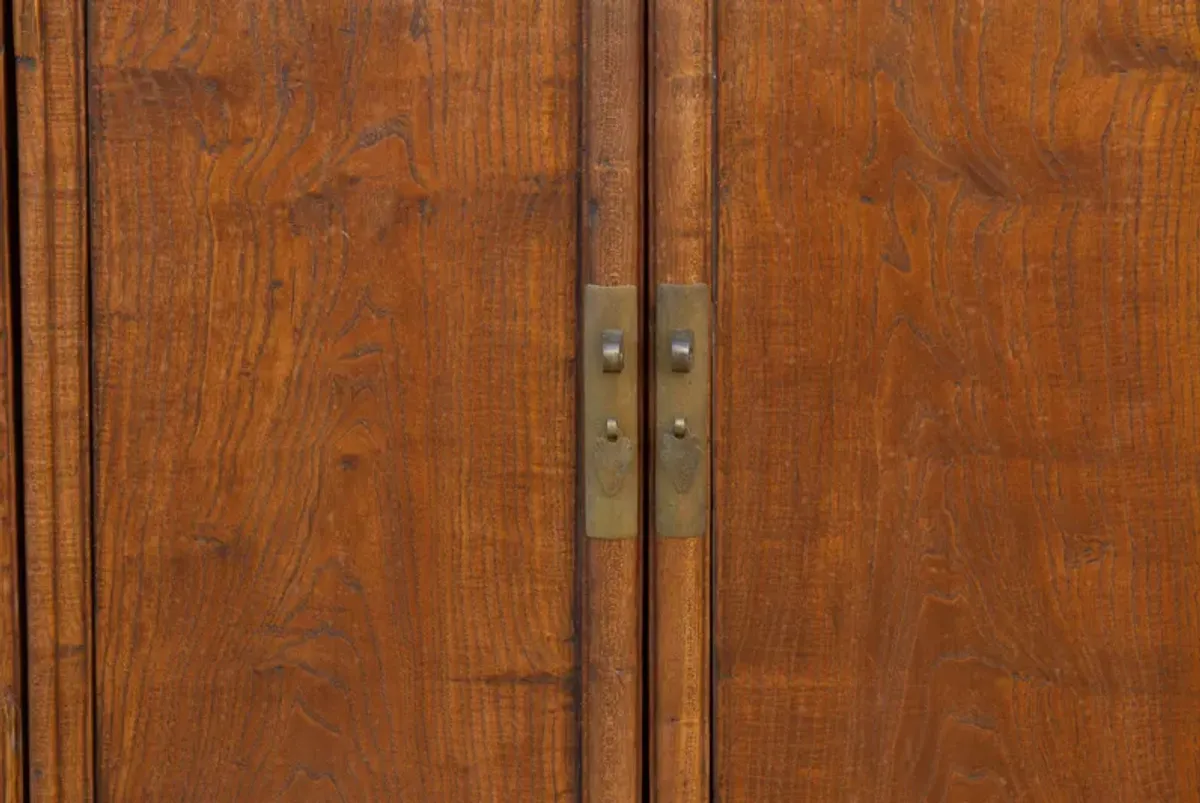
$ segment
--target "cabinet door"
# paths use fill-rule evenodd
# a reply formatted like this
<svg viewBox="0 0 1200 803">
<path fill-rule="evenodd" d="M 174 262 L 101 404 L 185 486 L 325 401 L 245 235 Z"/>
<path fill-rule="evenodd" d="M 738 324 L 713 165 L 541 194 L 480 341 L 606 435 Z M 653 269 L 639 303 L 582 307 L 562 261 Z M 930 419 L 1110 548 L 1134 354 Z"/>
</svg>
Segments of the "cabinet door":
<svg viewBox="0 0 1200 803">
<path fill-rule="evenodd" d="M 642 793 L 643 589 L 640 358 L 644 231 L 645 8 L 643 0 L 359 1 L 14 0 L 11 8 L 18 127 L 25 529 L 26 682 L 15 659 L 0 669 L 0 692 L 27 687 L 29 796 L 38 803 L 142 800 L 402 800 L 631 802 Z M 629 352 L 618 390 L 627 398 L 614 472 L 628 527 L 584 539 L 578 457 L 605 431 L 580 434 L 580 349 L 604 347 L 580 338 L 584 283 L 633 302 L 619 316 Z M 9 537 L 0 541 L 0 601 L 16 603 L 9 576 L 21 553 Z M 0 518 L 17 487 L 0 447 Z M 21 759 L 16 746 L 0 755 L 0 784 L 16 787 L 9 765 Z M 20 654 L 16 604 L 0 623 Z M 10 737 L 22 716 L 14 698 L 0 712 Z M 17 410 L 0 400 L 0 445 Z M 7 294 L 0 292 L 0 341 L 7 323 Z"/>
<path fill-rule="evenodd" d="M 319 800 L 544 801 L 570 799 L 578 785 L 578 664 L 575 633 L 575 377 L 580 9 L 577 0 L 501 3 L 230 0 L 213 4 L 148 0 L 95 0 L 89 3 L 87 147 L 90 169 L 92 412 L 94 483 L 95 772 L 101 801 Z"/>
<path fill-rule="evenodd" d="M 1195 15 L 1188 5 L 1122 1 L 717 3 L 719 241 L 715 446 L 716 787 L 723 803 L 826 801 L 1127 801 L 1192 799 L 1200 779 L 1200 496 L 1197 491 L 1200 372 L 1200 242 Z"/>
</svg>

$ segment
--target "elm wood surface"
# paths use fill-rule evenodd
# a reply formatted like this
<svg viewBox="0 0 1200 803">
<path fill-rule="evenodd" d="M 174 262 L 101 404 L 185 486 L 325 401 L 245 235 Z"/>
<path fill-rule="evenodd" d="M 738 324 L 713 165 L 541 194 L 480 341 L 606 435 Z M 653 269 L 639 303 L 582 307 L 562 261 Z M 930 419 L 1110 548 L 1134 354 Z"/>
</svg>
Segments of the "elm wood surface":
<svg viewBox="0 0 1200 803">
<path fill-rule="evenodd" d="M 922 3 L 885 0 L 718 3 L 719 305 L 716 386 L 716 774 L 722 803 L 951 800 L 1096 801 L 1191 800 L 1200 786 L 1200 513 L 1197 391 L 1200 387 L 1200 133 L 1197 115 L 1200 36 L 1193 5 L 1112 0 Z"/>
<path fill-rule="evenodd" d="M 27 619 L 28 790 L 31 801 L 46 803 L 90 801 L 93 795 L 91 481 L 87 264 L 88 256 L 83 5 L 78 2 L 14 0 L 12 7 L 18 145 L 22 364 L 25 592 Z"/>
<path fill-rule="evenodd" d="M 643 213 L 644 146 L 642 133 L 644 65 L 644 0 L 585 0 L 583 8 L 583 168 L 581 200 L 581 280 L 590 284 L 644 286 Z M 642 697 L 643 649 L 642 639 L 643 533 L 636 538 L 619 540 L 581 539 L 582 744 L 583 784 L 581 799 L 586 803 L 627 803 L 640 799 L 642 783 Z M 644 478 L 644 461 L 639 453 L 633 476 Z M 646 393 L 645 364 L 642 360 L 641 393 Z M 579 349 L 598 348 L 598 344 L 582 342 Z M 632 423 L 644 434 L 641 421 Z"/>
<path fill-rule="evenodd" d="M 101 800 L 568 801 L 579 796 L 579 668 L 576 632 L 575 378 L 580 5 L 566 0 L 502 3 L 230 0 L 211 4 L 157 0 L 95 0 L 89 7 L 95 383 L 98 783 Z"/>
<path fill-rule="evenodd" d="M 712 200 L 713 54 L 712 3 L 689 0 L 654 0 L 650 4 L 649 184 L 651 193 L 648 280 L 652 299 L 659 284 L 711 284 L 713 211 Z M 709 799 L 710 708 L 710 540 L 707 532 L 700 538 L 673 538 L 650 533 L 650 666 L 651 798 L 656 803 L 702 803 Z M 655 349 L 651 349 L 648 377 L 656 376 Z M 653 306 L 646 320 L 657 321 Z M 649 481 L 653 505 L 655 479 Z M 654 390 L 649 388 L 650 406 L 654 404 Z M 652 344 L 661 335 L 650 333 Z M 656 421 L 653 409 L 648 420 Z"/>
<path fill-rule="evenodd" d="M 14 298 L 11 291 L 15 273 L 10 249 L 15 232 L 9 230 L 9 210 L 16 201 L 10 168 L 12 124 L 6 113 L 0 119 L 0 206 L 4 213 L 0 226 L 0 800 L 15 803 L 24 799 L 24 739 L 22 675 L 21 584 L 18 539 L 18 524 L 22 517 L 18 484 L 17 413 L 14 394 L 22 391 L 16 384 L 14 356 Z M 11 96 L 10 55 L 6 52 L 0 66 L 0 100 L 6 109 Z M 7 42 L 8 14 L 0 15 L 0 41 Z"/>
</svg>

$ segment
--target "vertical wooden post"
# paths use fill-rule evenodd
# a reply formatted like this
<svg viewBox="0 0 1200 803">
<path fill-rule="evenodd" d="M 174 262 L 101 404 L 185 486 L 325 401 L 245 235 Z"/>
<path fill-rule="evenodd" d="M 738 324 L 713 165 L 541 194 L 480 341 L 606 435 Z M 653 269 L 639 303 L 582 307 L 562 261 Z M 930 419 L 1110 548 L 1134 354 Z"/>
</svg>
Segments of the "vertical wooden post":
<svg viewBox="0 0 1200 803">
<path fill-rule="evenodd" d="M 11 239 L 18 233 L 10 228 L 13 183 L 10 168 L 12 130 L 8 112 L 11 98 L 11 57 L 6 53 L 0 64 L 0 100 L 4 110 L 0 117 L 0 193 L 4 194 L 3 208 L 5 213 L 0 221 L 0 801 L 22 801 L 24 793 L 22 658 L 20 600 L 21 589 L 18 539 L 20 514 L 19 475 L 16 427 L 18 423 L 13 394 L 21 392 L 15 380 L 13 295 L 11 291 L 15 267 L 11 261 Z M 8 42 L 8 7 L 0 17 L 0 41 Z"/>
<path fill-rule="evenodd" d="M 581 199 L 583 284 L 643 286 L 644 262 L 643 200 L 644 14 L 643 0 L 586 0 L 584 7 L 583 186 Z M 641 722 L 643 538 L 605 540 L 582 537 L 582 620 L 583 702 L 582 710 L 583 796 L 584 803 L 630 803 L 641 798 L 642 749 Z"/>
<path fill-rule="evenodd" d="M 713 32 L 710 3 L 690 0 L 651 0 L 650 155 L 650 284 L 712 284 L 713 218 L 712 188 Z M 658 803 L 700 803 L 709 799 L 710 537 L 707 531 L 701 537 L 675 538 L 654 532 L 650 549 L 652 746 L 650 751 L 652 800 Z M 652 355 L 649 375 L 656 373 Z"/>
</svg>

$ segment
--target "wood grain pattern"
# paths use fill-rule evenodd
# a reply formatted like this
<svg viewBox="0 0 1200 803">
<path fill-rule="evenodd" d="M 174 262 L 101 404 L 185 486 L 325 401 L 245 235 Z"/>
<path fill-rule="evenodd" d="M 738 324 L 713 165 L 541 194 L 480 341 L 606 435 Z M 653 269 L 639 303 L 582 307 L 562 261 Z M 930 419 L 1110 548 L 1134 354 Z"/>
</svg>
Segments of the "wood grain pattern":
<svg viewBox="0 0 1200 803">
<path fill-rule="evenodd" d="M 583 0 L 584 103 L 583 108 L 582 279 L 595 285 L 644 285 L 643 179 L 645 174 L 642 123 L 644 103 L 644 3 L 640 0 Z M 582 712 L 582 800 L 586 803 L 627 803 L 640 799 L 642 780 L 642 633 L 643 538 L 616 540 L 582 539 L 581 628 L 583 663 Z M 644 460 L 638 455 L 635 477 L 643 477 Z M 645 437 L 642 421 L 633 424 Z"/>
<path fill-rule="evenodd" d="M 93 0 L 89 16 L 93 182 L 99 790 L 105 801 L 570 801 L 578 797 L 578 653 L 575 626 L 575 359 L 580 88 L 578 3 L 335 0 L 189 2 Z"/>
<path fill-rule="evenodd" d="M 650 168 L 650 239 L 649 280 L 652 288 L 664 283 L 685 284 L 712 283 L 712 189 L 713 35 L 711 4 L 684 0 L 653 0 L 650 6 L 651 19 Z M 650 551 L 651 627 L 651 796 L 656 803 L 703 803 L 709 799 L 709 759 L 711 736 L 709 723 L 710 627 L 710 538 L 653 538 Z M 653 348 L 648 376 L 655 376 Z"/>
<path fill-rule="evenodd" d="M 14 0 L 13 8 L 18 130 L 22 336 L 25 576 L 28 636 L 27 650 L 29 798 L 40 803 L 91 801 L 93 796 L 92 621 L 90 511 L 89 377 L 86 195 L 84 48 L 82 4 L 65 0 Z"/>
<path fill-rule="evenodd" d="M 722 803 L 788 801 L 1173 801 L 1194 799 L 1200 784 L 1200 512 L 1197 392 L 1200 388 L 1200 122 L 1200 34 L 1194 4 L 1123 0 L 963 0 L 957 3 L 808 0 L 719 4 L 719 338 L 717 412 L 717 775 Z"/>
<path fill-rule="evenodd" d="M 14 299 L 11 290 L 14 277 L 10 250 L 14 234 L 9 227 L 9 210 L 16 201 L 9 164 L 14 133 L 7 113 L 0 117 L 0 218 L 0 803 L 23 803 L 25 790 L 22 667 L 21 576 L 18 541 L 18 526 L 21 516 L 18 480 L 17 415 L 14 393 L 19 393 L 14 373 Z M 10 98 L 10 53 L 4 52 L 0 64 L 0 103 L 7 110 Z M 8 42 L 7 32 L 9 23 L 7 8 L 0 16 L 0 42 Z"/>
</svg>

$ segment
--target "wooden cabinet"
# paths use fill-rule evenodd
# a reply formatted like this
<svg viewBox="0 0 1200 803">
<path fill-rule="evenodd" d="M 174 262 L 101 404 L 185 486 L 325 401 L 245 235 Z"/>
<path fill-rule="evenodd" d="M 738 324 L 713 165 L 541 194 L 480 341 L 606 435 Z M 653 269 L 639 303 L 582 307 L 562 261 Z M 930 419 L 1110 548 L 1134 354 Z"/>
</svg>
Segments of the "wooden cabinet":
<svg viewBox="0 0 1200 803">
<path fill-rule="evenodd" d="M 259 801 L 722 803 L 1200 800 L 1200 491 L 1196 442 L 1200 359 L 1200 136 L 1193 125 L 1200 47 L 1195 7 L 1127 0 L 699 2 L 683 0 L 16 0 L 4 10 L 4 236 L 0 306 L 0 799 L 6 802 Z M 610 415 L 589 376 L 603 346 L 589 326 L 591 287 L 617 287 L 633 306 L 611 341 L 625 350 L 594 380 L 630 382 L 630 406 Z M 588 485 L 603 471 L 609 498 L 622 488 L 628 527 L 590 530 Z M 683 527 L 662 510 L 686 494 L 701 514 Z M 701 299 L 678 324 L 673 292 Z"/>
</svg>

